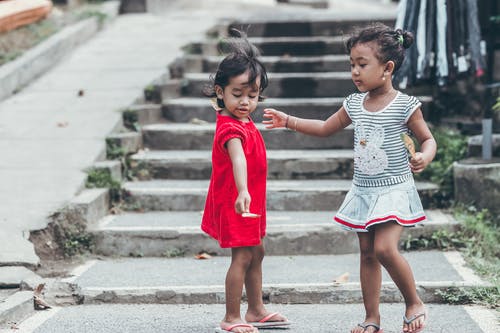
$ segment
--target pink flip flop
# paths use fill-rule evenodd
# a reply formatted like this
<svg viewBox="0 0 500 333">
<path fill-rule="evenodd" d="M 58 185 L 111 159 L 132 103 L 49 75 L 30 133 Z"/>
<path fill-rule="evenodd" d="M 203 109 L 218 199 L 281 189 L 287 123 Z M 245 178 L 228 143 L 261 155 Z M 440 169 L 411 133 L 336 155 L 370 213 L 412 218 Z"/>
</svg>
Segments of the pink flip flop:
<svg viewBox="0 0 500 333">
<path fill-rule="evenodd" d="M 274 312 L 264 317 L 260 320 L 257 322 L 248 322 L 255 327 L 260 328 L 287 328 L 287 326 L 291 325 L 291 322 L 287 321 L 270 321 L 271 318 L 279 314 L 279 312 Z"/>
<path fill-rule="evenodd" d="M 252 328 L 256 327 L 250 324 L 242 323 L 238 323 L 230 326 L 229 326 L 225 329 L 218 327 L 219 328 L 215 328 L 215 332 L 218 333 L 233 333 L 232 329 L 240 327 L 251 328 Z"/>
</svg>

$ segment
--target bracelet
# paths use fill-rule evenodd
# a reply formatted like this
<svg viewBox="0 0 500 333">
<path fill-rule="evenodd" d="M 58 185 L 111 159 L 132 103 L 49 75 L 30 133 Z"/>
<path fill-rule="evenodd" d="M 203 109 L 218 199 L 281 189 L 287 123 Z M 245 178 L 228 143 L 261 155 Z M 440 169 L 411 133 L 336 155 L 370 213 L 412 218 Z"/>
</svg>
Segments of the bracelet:
<svg viewBox="0 0 500 333">
<path fill-rule="evenodd" d="M 288 128 L 288 123 L 290 115 L 287 115 L 286 121 L 285 124 L 285 128 L 289 129 Z"/>
</svg>

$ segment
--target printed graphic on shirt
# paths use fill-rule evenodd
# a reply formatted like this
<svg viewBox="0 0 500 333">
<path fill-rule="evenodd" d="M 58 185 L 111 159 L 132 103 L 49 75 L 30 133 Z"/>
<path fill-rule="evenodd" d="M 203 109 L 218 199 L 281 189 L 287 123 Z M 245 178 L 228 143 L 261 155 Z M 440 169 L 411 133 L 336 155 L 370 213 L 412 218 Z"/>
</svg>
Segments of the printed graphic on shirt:
<svg viewBox="0 0 500 333">
<path fill-rule="evenodd" d="M 354 157 L 355 163 L 361 173 L 369 175 L 374 175 L 382 173 L 388 167 L 388 160 L 387 155 L 381 147 L 384 141 L 384 129 L 380 126 L 374 127 L 371 132 L 367 133 L 362 123 L 357 123 L 355 126 L 355 133 L 357 131 L 359 140 L 355 144 Z"/>
</svg>

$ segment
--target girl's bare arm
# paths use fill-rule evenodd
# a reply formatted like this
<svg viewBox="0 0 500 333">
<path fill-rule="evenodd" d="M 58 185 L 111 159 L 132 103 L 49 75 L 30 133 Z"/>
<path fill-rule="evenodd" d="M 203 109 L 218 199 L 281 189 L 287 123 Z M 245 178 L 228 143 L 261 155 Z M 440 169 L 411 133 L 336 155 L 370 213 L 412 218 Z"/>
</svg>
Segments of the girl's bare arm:
<svg viewBox="0 0 500 333">
<path fill-rule="evenodd" d="M 265 127 L 270 129 L 275 128 L 285 127 L 305 134 L 323 137 L 329 136 L 348 126 L 352 122 L 345 109 L 342 106 L 340 109 L 326 120 L 306 119 L 288 115 L 283 112 L 269 108 L 264 110 L 264 117 L 269 119 L 262 122 L 268 126 Z"/>
<path fill-rule="evenodd" d="M 423 117 L 421 109 L 419 107 L 412 115 L 409 119 L 407 123 L 408 127 L 413 133 L 417 139 L 420 145 L 421 151 L 416 153 L 415 158 L 410 158 L 410 165 L 413 172 L 417 173 L 422 172 L 429 163 L 434 159 L 436 152 L 437 148 L 437 144 L 430 131 Z"/>
<path fill-rule="evenodd" d="M 247 165 L 241 140 L 237 138 L 233 138 L 226 142 L 227 149 L 232 163 L 233 169 L 234 178 L 236 186 L 238 192 L 238 196 L 235 202 L 235 211 L 239 214 L 246 212 L 249 212 L 249 210 L 251 199 L 250 195 L 248 191 L 247 182 Z"/>
</svg>

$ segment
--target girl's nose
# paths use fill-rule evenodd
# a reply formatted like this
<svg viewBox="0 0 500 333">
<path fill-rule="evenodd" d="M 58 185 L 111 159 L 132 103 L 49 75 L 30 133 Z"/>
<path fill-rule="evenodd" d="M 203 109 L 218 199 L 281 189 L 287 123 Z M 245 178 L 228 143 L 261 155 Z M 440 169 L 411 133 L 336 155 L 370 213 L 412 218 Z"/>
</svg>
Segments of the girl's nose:
<svg viewBox="0 0 500 333">
<path fill-rule="evenodd" d="M 240 100 L 240 104 L 244 105 L 248 105 L 248 98 L 245 97 Z"/>
</svg>

